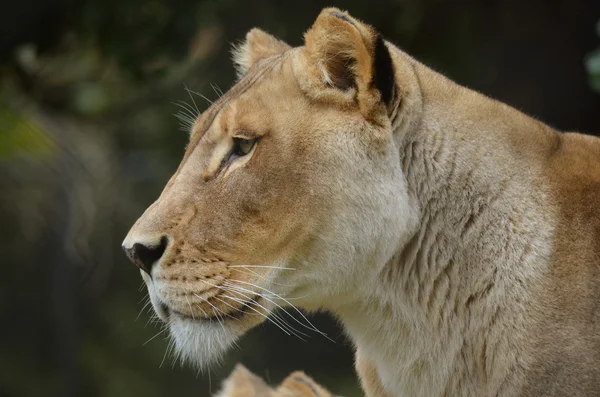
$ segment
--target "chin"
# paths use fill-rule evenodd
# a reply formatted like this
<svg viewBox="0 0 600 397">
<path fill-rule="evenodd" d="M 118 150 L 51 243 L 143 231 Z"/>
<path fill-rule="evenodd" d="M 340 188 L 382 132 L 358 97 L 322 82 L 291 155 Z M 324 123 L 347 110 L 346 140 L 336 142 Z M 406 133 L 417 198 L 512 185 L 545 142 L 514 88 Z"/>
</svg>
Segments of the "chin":
<svg viewBox="0 0 600 397">
<path fill-rule="evenodd" d="M 207 370 L 212 366 L 219 364 L 224 356 L 241 336 L 263 321 L 255 317 L 232 320 L 224 318 L 219 321 L 199 319 L 195 320 L 183 316 L 171 315 L 169 319 L 169 330 L 174 343 L 176 355 L 184 362 L 191 364 L 201 371 Z"/>
<path fill-rule="evenodd" d="M 200 322 L 181 318 L 171 320 L 169 326 L 171 335 L 173 339 L 177 355 L 184 362 L 190 363 L 200 370 L 206 370 L 211 366 L 219 363 L 224 355 L 241 335 L 237 334 L 234 330 L 228 327 L 222 326 L 218 323 L 208 322 Z"/>
</svg>

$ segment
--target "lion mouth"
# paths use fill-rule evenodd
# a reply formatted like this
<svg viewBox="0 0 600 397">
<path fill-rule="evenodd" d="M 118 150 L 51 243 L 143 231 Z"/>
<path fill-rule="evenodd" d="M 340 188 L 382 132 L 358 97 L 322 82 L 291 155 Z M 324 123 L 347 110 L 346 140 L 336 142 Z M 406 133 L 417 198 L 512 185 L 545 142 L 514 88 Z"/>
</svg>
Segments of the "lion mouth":
<svg viewBox="0 0 600 397">
<path fill-rule="evenodd" d="M 219 313 L 213 310 L 214 314 L 210 316 L 193 316 L 176 310 L 168 307 L 167 310 L 170 314 L 186 320 L 197 322 L 213 322 L 222 323 L 228 320 L 239 320 L 245 316 L 253 312 L 258 314 L 261 306 L 259 301 L 262 297 L 258 294 L 239 304 L 241 305 L 236 308 L 232 307 L 228 310 L 218 309 Z"/>
</svg>

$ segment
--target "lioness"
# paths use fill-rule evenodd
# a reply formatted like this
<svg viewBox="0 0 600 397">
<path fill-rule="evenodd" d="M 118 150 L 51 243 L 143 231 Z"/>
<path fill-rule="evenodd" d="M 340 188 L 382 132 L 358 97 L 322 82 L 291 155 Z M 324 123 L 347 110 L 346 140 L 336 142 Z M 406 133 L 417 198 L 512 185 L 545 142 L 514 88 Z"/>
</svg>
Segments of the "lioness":
<svg viewBox="0 0 600 397">
<path fill-rule="evenodd" d="M 356 365 L 366 396 L 600 396 L 600 139 L 573 133 L 560 133 L 510 107 L 453 83 L 382 39 L 374 29 L 336 8 L 324 9 L 305 36 L 305 46 L 294 48 L 258 29 L 252 29 L 234 55 L 240 76 L 239 82 L 195 121 L 183 160 L 160 196 L 133 226 L 122 246 L 140 269 L 157 315 L 167 323 L 179 353 L 201 367 L 215 361 L 245 332 L 268 318 L 287 330 L 276 310 L 293 302 L 306 310 L 326 309 L 340 319 L 356 348 Z"/>
</svg>

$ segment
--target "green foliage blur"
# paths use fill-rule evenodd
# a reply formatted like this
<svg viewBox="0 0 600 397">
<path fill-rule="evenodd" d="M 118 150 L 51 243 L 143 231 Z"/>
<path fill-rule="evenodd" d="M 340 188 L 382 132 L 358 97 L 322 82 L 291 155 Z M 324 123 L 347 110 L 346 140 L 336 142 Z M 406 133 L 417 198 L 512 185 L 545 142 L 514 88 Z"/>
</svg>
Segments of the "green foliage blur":
<svg viewBox="0 0 600 397">
<path fill-rule="evenodd" d="M 599 47 L 592 52 L 586 57 L 585 61 L 585 65 L 590 77 L 589 79 L 591 88 L 600 94 L 600 47 Z M 596 31 L 599 38 L 600 36 L 600 19 L 596 25 Z"/>
<path fill-rule="evenodd" d="M 600 132 L 600 1 L 500 1 L 400 0 L 378 1 L 341 0 L 336 3 L 318 1 L 150 0 L 11 0 L 0 15 L 0 243 L 3 272 L 0 281 L 1 332 L 0 345 L 0 397 L 77 396 L 208 396 L 217 391 L 222 378 L 240 361 L 273 384 L 295 369 L 302 369 L 339 395 L 361 396 L 352 367 L 352 347 L 338 326 L 325 313 L 313 317 L 315 324 L 337 341 L 333 343 L 314 333 L 306 342 L 290 337 L 268 324 L 251 332 L 220 366 L 208 373 L 199 373 L 174 361 L 160 326 L 151 323 L 139 272 L 126 259 L 119 246 L 131 224 L 157 196 L 180 160 L 188 136 L 174 115 L 192 101 L 185 87 L 212 100 L 233 84 L 235 74 L 229 59 L 230 44 L 240 41 L 251 27 L 259 26 L 294 45 L 302 44 L 302 35 L 324 6 L 334 5 L 377 27 L 384 36 L 418 59 L 460 83 L 505 102 L 560 129 Z M 194 97 L 201 110 L 209 105 L 201 97 Z"/>
</svg>

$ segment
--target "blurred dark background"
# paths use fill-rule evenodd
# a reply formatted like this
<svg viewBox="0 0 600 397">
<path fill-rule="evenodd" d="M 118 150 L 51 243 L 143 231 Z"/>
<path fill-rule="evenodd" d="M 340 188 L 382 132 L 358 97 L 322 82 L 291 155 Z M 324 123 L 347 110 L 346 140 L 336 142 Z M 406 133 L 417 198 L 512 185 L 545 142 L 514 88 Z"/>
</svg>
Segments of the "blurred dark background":
<svg viewBox="0 0 600 397">
<path fill-rule="evenodd" d="M 166 354 L 167 342 L 158 325 L 150 324 L 139 273 L 119 249 L 128 228 L 158 194 L 180 160 L 187 137 L 175 116 L 178 101 L 191 102 L 183 85 L 212 99 L 232 85 L 235 74 L 229 58 L 230 44 L 241 40 L 250 28 L 257 25 L 295 45 L 302 43 L 302 33 L 309 27 L 322 7 L 334 5 L 375 26 L 389 39 L 426 64 L 462 84 L 503 101 L 562 130 L 600 133 L 600 1 L 547 0 L 543 1 L 357 1 L 293 1 L 23 0 L 3 1 L 0 18 L 0 252 L 2 275 L 0 279 L 0 396 L 36 397 L 41 396 L 209 396 L 238 360 L 273 383 L 293 370 L 302 369 L 340 395 L 359 396 L 350 346 L 335 323 L 323 314 L 313 321 L 336 340 L 335 344 L 315 334 L 306 342 L 287 336 L 270 324 L 252 331 L 210 376 L 182 367 Z M 201 109 L 208 103 L 195 98 Z"/>
</svg>

